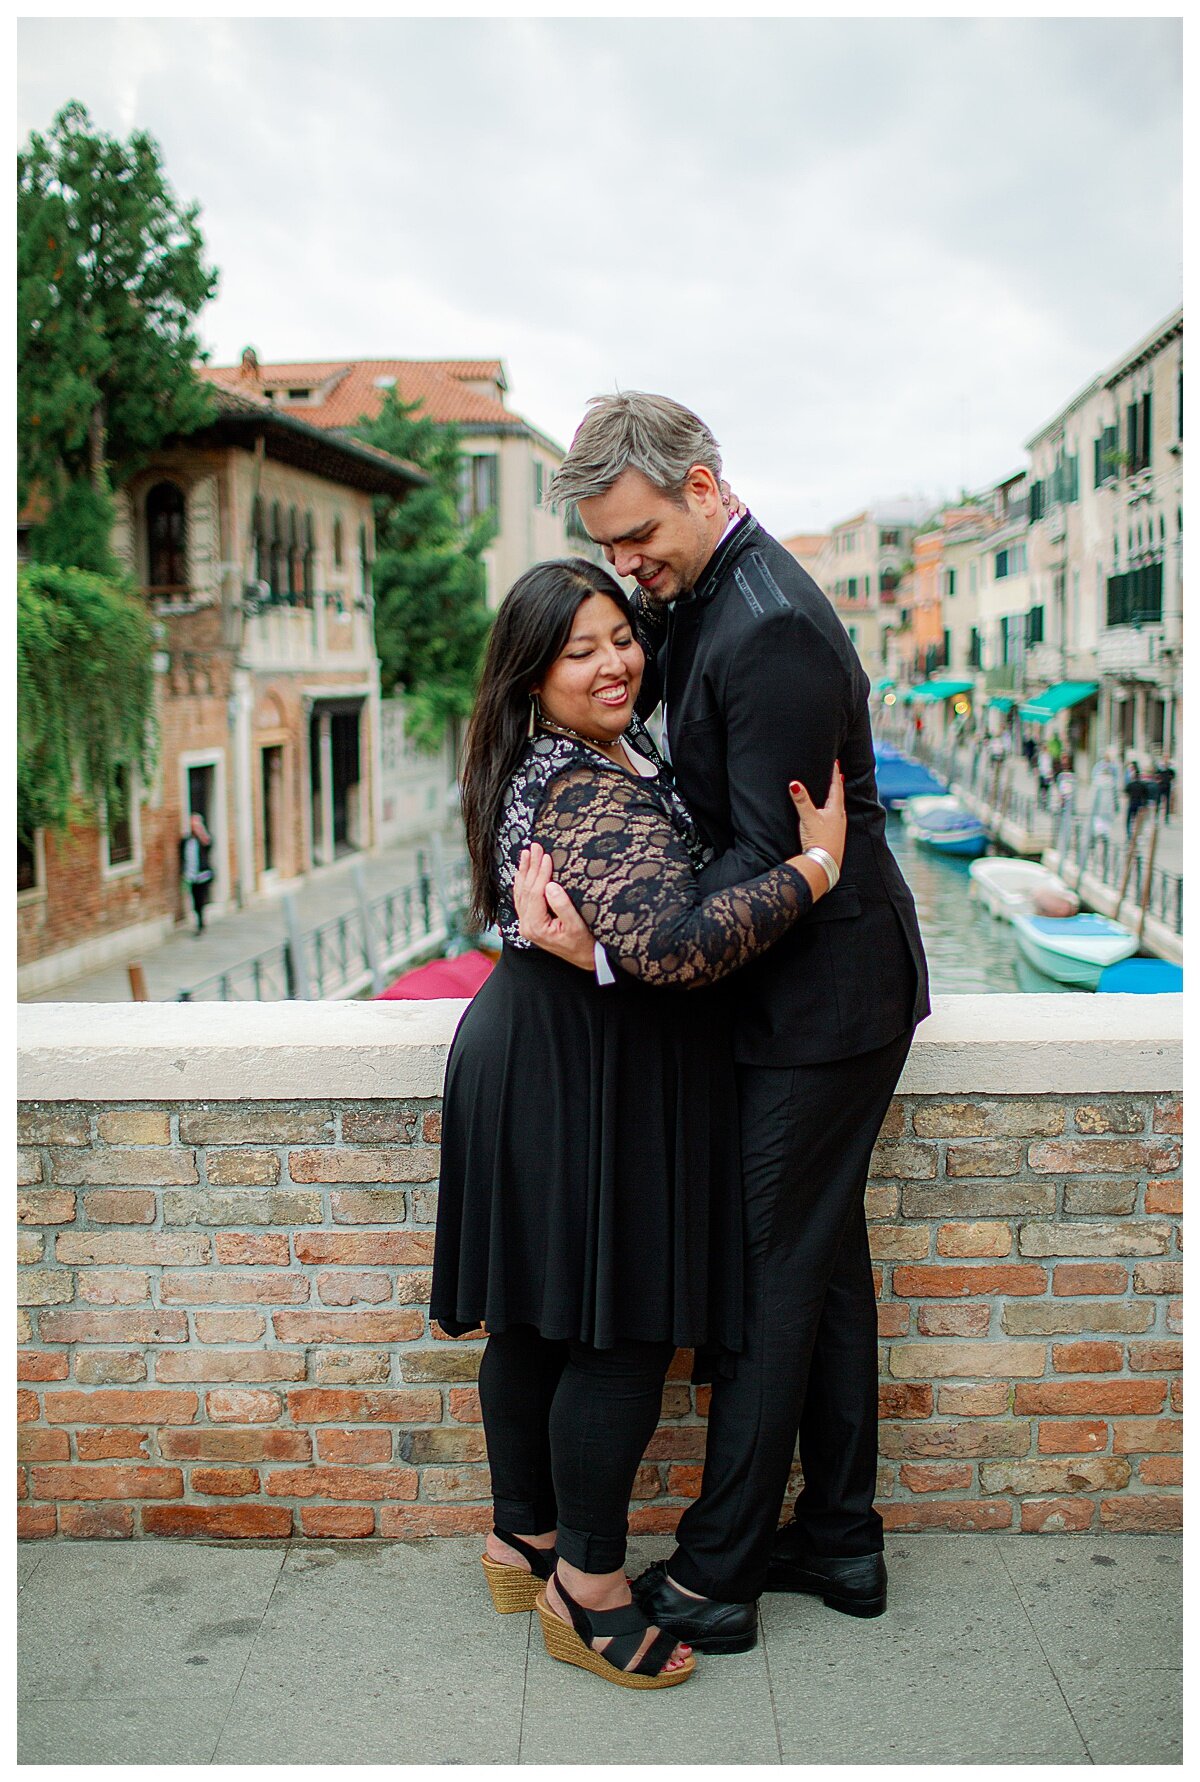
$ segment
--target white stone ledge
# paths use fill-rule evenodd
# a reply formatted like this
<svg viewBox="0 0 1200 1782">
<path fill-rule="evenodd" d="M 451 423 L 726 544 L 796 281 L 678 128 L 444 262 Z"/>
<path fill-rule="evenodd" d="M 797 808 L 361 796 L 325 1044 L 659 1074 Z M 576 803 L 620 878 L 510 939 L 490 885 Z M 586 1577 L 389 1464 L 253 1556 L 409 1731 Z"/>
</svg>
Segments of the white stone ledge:
<svg viewBox="0 0 1200 1782">
<path fill-rule="evenodd" d="M 360 1003 L 25 1004 L 18 1009 L 18 1093 L 22 1099 L 58 1101 L 269 1100 L 435 1097 L 441 1094 L 446 1053 L 465 1002 L 364 1002 Z M 919 1094 L 1035 1094 L 1180 1091 L 1182 1085 L 1182 995 L 1062 995 L 945 996 L 918 1031 L 899 1090 Z"/>
</svg>

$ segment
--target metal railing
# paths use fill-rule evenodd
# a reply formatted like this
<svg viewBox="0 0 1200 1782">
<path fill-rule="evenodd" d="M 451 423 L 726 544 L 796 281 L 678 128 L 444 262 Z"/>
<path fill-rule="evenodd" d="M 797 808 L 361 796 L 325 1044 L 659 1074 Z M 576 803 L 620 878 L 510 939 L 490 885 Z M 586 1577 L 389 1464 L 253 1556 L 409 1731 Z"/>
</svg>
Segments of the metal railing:
<svg viewBox="0 0 1200 1782">
<path fill-rule="evenodd" d="M 1138 842 L 1100 830 L 1089 833 L 1089 818 L 1069 808 L 1064 811 L 1057 829 L 1055 845 L 1059 858 L 1059 871 L 1073 884 L 1086 873 L 1116 895 L 1124 885 L 1124 901 L 1130 900 L 1141 909 L 1144 898 L 1146 911 L 1179 936 L 1183 935 L 1183 876 L 1156 864 L 1150 868 Z"/>
<path fill-rule="evenodd" d="M 263 1001 L 302 999 L 328 1000 L 353 996 L 370 987 L 382 972 L 388 972 L 454 938 L 467 900 L 469 867 L 464 857 L 447 864 L 437 877 L 422 869 L 415 881 L 392 890 L 302 933 L 296 929 L 281 943 L 177 992 L 177 1001 Z"/>
</svg>

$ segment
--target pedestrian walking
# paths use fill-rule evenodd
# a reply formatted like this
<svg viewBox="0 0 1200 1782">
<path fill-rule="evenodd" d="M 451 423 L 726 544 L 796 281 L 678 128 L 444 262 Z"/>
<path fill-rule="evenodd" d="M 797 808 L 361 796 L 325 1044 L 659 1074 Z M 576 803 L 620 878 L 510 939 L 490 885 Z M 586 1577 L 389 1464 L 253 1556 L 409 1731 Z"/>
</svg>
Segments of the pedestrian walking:
<svg viewBox="0 0 1200 1782">
<path fill-rule="evenodd" d="M 1126 825 L 1127 836 L 1132 833 L 1137 816 L 1145 803 L 1145 785 L 1138 762 L 1134 758 L 1127 765 L 1124 787 L 1127 802 Z"/>
<path fill-rule="evenodd" d="M 189 833 L 180 840 L 180 866 L 181 878 L 190 895 L 196 922 L 195 932 L 198 937 L 204 930 L 204 911 L 211 895 L 213 876 L 211 865 L 212 838 L 200 813 L 193 813 L 190 818 Z"/>
<path fill-rule="evenodd" d="M 1170 817 L 1173 786 L 1175 771 L 1168 760 L 1164 757 L 1157 762 L 1156 776 L 1159 809 L 1164 822 Z"/>
<path fill-rule="evenodd" d="M 1037 755 L 1037 802 L 1040 809 L 1048 809 L 1050 788 L 1055 774 L 1054 759 L 1047 745 L 1043 744 Z"/>
</svg>

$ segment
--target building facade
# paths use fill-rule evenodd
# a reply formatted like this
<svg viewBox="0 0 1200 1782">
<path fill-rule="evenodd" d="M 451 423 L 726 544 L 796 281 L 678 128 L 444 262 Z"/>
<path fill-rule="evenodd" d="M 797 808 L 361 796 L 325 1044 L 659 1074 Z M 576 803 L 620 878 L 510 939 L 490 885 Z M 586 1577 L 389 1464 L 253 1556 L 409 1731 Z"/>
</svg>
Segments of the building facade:
<svg viewBox="0 0 1200 1782">
<path fill-rule="evenodd" d="M 867 673 L 876 681 L 889 674 L 894 634 L 900 634 L 900 614 L 897 602 L 902 575 L 910 559 L 916 516 L 906 508 L 881 507 L 860 512 L 834 526 L 819 554 L 817 580 L 838 611 Z"/>
<path fill-rule="evenodd" d="M 143 591 L 156 620 L 156 765 L 147 785 L 130 782 L 127 821 L 75 828 L 64 840 L 39 834 L 18 862 L 19 991 L 39 992 L 159 943 L 184 916 L 178 848 L 193 813 L 202 816 L 212 837 L 212 915 L 287 887 L 349 851 L 375 846 L 382 825 L 379 773 L 380 693 L 371 584 L 374 494 L 403 498 L 424 476 L 383 453 L 314 428 L 252 396 L 217 390 L 215 417 L 206 428 L 165 448 L 121 490 L 113 543 L 116 556 Z"/>
</svg>

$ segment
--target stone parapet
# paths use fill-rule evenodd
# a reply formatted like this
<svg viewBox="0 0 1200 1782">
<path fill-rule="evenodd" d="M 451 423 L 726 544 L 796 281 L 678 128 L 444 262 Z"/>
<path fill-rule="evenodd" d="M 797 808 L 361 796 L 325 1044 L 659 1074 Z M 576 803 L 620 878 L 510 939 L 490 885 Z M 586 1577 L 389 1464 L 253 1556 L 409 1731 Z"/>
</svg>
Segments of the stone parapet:
<svg viewBox="0 0 1200 1782">
<path fill-rule="evenodd" d="M 445 1340 L 427 1320 L 445 1053 L 462 1004 L 27 1006 L 20 1011 L 18 1201 L 19 1313 L 18 1486 L 20 1530 L 31 1536 L 392 1537 L 483 1529 L 491 1521 L 476 1382 L 481 1340 Z M 1179 1525 L 1181 1454 L 1181 1003 L 1179 997 L 948 997 L 922 1027 L 876 1149 L 866 1198 L 880 1319 L 880 1511 L 889 1529 L 1159 1530 Z M 663 1416 L 635 1482 L 633 1527 L 666 1532 L 699 1486 L 708 1396 L 679 1355 L 664 1393 Z"/>
</svg>

